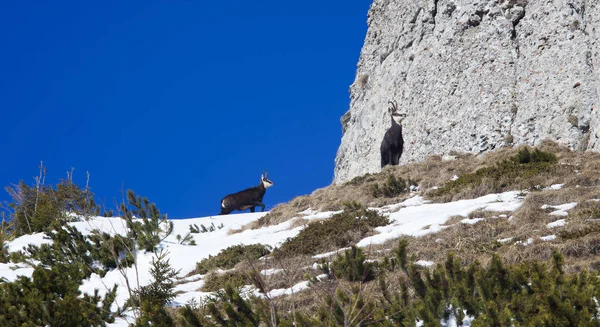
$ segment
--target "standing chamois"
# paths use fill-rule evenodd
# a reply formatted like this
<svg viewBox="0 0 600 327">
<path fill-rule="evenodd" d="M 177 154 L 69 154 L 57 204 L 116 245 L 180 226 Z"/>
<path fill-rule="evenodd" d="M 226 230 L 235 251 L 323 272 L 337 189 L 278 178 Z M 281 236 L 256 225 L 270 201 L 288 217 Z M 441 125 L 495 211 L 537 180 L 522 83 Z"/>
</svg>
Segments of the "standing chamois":
<svg viewBox="0 0 600 327">
<path fill-rule="evenodd" d="M 381 161 L 381 168 L 387 165 L 398 165 L 403 151 L 404 142 L 402 134 L 402 121 L 406 118 L 407 114 L 398 112 L 397 103 L 389 101 L 392 107 L 388 108 L 388 112 L 391 116 L 391 127 L 386 131 L 380 147 Z"/>
<path fill-rule="evenodd" d="M 226 195 L 221 201 L 221 211 L 218 215 L 226 215 L 235 210 L 241 211 L 249 208 L 251 212 L 255 212 L 255 206 L 261 206 L 261 212 L 265 210 L 265 206 L 262 202 L 262 200 L 267 188 L 273 186 L 273 182 L 268 179 L 268 174 L 265 170 L 265 174 L 261 175 L 261 180 L 258 186 L 253 187 L 231 194 Z"/>
</svg>

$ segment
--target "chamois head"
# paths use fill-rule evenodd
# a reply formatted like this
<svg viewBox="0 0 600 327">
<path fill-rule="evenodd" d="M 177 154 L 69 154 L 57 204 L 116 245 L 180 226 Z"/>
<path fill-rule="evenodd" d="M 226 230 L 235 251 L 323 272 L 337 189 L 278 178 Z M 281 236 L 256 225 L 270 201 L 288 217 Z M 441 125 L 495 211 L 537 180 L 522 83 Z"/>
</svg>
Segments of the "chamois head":
<svg viewBox="0 0 600 327">
<path fill-rule="evenodd" d="M 404 119 L 406 118 L 407 114 L 405 113 L 400 113 L 397 107 L 397 103 L 396 102 L 388 101 L 391 105 L 392 106 L 388 108 L 388 113 L 390 114 L 392 118 L 397 124 L 401 124 Z"/>
<path fill-rule="evenodd" d="M 263 186 L 265 189 L 270 187 L 273 186 L 273 182 L 268 179 L 268 172 L 266 171 L 263 172 L 265 173 L 261 175 L 261 182 Z"/>
</svg>

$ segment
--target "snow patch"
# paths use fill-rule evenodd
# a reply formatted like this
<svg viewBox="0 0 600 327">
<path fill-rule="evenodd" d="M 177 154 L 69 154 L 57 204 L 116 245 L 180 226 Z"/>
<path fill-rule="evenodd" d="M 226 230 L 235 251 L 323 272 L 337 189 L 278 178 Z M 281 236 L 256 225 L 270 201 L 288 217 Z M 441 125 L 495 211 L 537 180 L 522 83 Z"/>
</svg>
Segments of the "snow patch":
<svg viewBox="0 0 600 327">
<path fill-rule="evenodd" d="M 311 281 L 304 281 L 299 283 L 298 283 L 289 288 L 283 289 L 278 289 L 272 290 L 267 293 L 270 298 L 278 297 L 284 295 L 290 295 L 301 292 L 301 291 L 309 288 Z M 321 280 L 327 278 L 327 274 L 323 274 L 316 276 L 317 280 Z M 255 290 L 255 296 L 265 297 L 265 295 Z"/>
<path fill-rule="evenodd" d="M 350 247 L 346 247 L 344 248 L 338 249 L 338 250 L 325 253 L 312 256 L 312 258 L 317 259 L 328 257 L 344 251 L 350 249 Z"/>
<path fill-rule="evenodd" d="M 344 212 L 343 211 L 343 210 L 339 210 L 341 211 L 332 211 L 315 213 L 308 215 L 302 218 L 308 220 L 322 219 L 331 218 L 333 215 Z"/>
<path fill-rule="evenodd" d="M 549 208 L 556 209 L 556 210 L 550 213 L 550 215 L 559 216 L 567 216 L 568 212 L 567 211 L 575 207 L 578 204 L 575 202 L 571 203 L 568 203 L 560 205 L 555 206 L 547 205 L 546 204 L 541 206 L 541 209 L 545 210 Z"/>
<path fill-rule="evenodd" d="M 519 241 L 515 242 L 515 244 L 519 244 L 525 246 L 527 246 L 533 243 L 534 239 L 533 238 L 529 238 L 525 241 Z"/>
<path fill-rule="evenodd" d="M 545 190 L 559 190 L 563 188 L 564 184 L 554 184 L 544 189 Z"/>
<path fill-rule="evenodd" d="M 261 273 L 262 274 L 266 276 L 268 276 L 276 274 L 284 270 L 282 269 L 276 269 L 272 268 L 270 269 L 262 270 Z"/>
<path fill-rule="evenodd" d="M 44 233 L 35 233 L 37 234 L 25 235 L 21 236 L 8 243 L 8 248 L 9 252 L 16 252 L 28 247 L 26 246 L 30 244 L 36 246 L 40 246 L 43 244 L 52 244 L 52 240 Z"/>
<path fill-rule="evenodd" d="M 435 265 L 435 263 L 431 261 L 421 260 L 417 261 L 416 260 L 415 264 L 425 267 L 429 267 Z"/>
<path fill-rule="evenodd" d="M 25 266 L 21 264 L 5 263 L 0 263 L 0 282 L 4 281 L 8 282 L 12 282 L 16 280 L 20 276 L 31 277 L 33 273 L 34 269 L 30 267 Z"/>
<path fill-rule="evenodd" d="M 545 241 L 551 241 L 556 239 L 558 237 L 555 235 L 549 235 L 545 236 L 539 238 L 542 240 Z"/>
<path fill-rule="evenodd" d="M 356 246 L 363 247 L 373 244 L 381 244 L 389 240 L 397 238 L 403 235 L 416 236 L 421 236 L 442 230 L 442 226 L 451 216 L 467 216 L 472 212 L 477 210 L 500 211 L 513 211 L 519 208 L 523 202 L 523 197 L 518 195 L 522 192 L 516 191 L 511 191 L 503 193 L 486 195 L 475 199 L 463 200 L 447 203 L 426 203 L 422 200 L 416 200 L 421 197 L 414 197 L 403 202 L 405 203 L 409 201 L 420 202 L 420 205 L 406 206 L 389 215 L 391 223 L 390 225 L 378 227 L 375 229 L 379 234 L 367 237 L 358 242 Z M 428 226 L 429 228 L 423 229 Z"/>
<path fill-rule="evenodd" d="M 484 220 L 484 218 L 476 218 L 468 219 L 468 218 L 460 221 L 461 223 L 473 225 L 480 221 Z"/>
<path fill-rule="evenodd" d="M 309 208 L 301 212 L 296 213 L 299 215 L 310 215 L 315 213 L 317 212 L 312 209 L 313 208 Z"/>
<path fill-rule="evenodd" d="M 565 219 L 561 219 L 556 221 L 555 221 L 546 225 L 548 226 L 546 227 L 551 228 L 560 227 L 566 225 L 566 223 L 567 223 Z"/>
</svg>

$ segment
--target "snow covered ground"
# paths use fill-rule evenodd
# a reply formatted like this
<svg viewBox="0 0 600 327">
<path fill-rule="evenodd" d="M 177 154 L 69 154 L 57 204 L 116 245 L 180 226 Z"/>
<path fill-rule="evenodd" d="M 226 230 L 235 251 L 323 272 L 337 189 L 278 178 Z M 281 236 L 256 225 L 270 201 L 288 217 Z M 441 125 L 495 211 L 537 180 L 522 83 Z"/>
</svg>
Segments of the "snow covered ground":
<svg viewBox="0 0 600 327">
<path fill-rule="evenodd" d="M 267 212 L 260 213 L 246 213 L 186 219 L 174 219 L 174 232 L 160 244 L 160 248 L 168 251 L 169 262 L 176 270 L 180 270 L 181 279 L 175 291 L 180 291 L 172 305 L 183 305 L 192 300 L 198 302 L 209 294 L 199 290 L 204 283 L 202 274 L 183 278 L 195 269 L 196 263 L 209 256 L 218 254 L 222 250 L 232 245 L 261 243 L 275 247 L 281 245 L 287 238 L 296 236 L 304 226 L 292 227 L 291 220 L 277 225 L 264 227 L 258 229 L 239 231 L 243 226 L 264 216 Z M 522 205 L 523 199 L 519 191 L 491 194 L 476 199 L 437 204 L 429 203 L 419 196 L 414 196 L 403 202 L 377 209 L 389 215 L 392 224 L 376 228 L 378 234 L 364 238 L 357 245 L 363 247 L 384 242 L 405 235 L 420 236 L 440 231 L 448 218 L 458 215 L 465 217 L 476 210 L 485 210 L 503 212 L 516 210 Z M 103 278 L 94 274 L 80 287 L 81 292 L 92 293 L 97 289 L 104 295 L 114 284 L 118 284 L 119 288 L 115 306 L 122 306 L 129 296 L 124 277 L 118 270 L 108 272 Z M 72 224 L 86 235 L 92 230 L 97 229 L 113 234 L 125 234 L 125 223 L 119 218 L 96 217 Z M 127 269 L 126 276 L 133 287 L 148 284 L 151 280 L 149 270 L 153 254 L 146 254 L 138 252 L 137 272 L 134 267 Z M 0 277 L 10 281 L 20 275 L 31 276 L 33 269 L 22 264 L 0 264 Z M 209 226 L 213 224 L 222 227 L 211 232 L 191 234 L 196 244 L 194 246 L 179 244 L 176 238 L 178 234 L 182 236 L 187 234 L 191 224 Z M 9 244 L 10 251 L 18 251 L 28 244 L 40 244 L 49 242 L 42 233 L 20 237 Z M 317 212 L 309 209 L 297 215 L 305 220 L 324 219 L 331 217 L 335 212 Z M 308 287 L 308 283 L 302 282 L 289 289 L 273 290 L 271 296 L 277 296 L 298 292 Z M 112 326 L 125 326 L 132 321 L 132 317 L 119 318 Z M 314 258 L 328 257 L 336 253 L 332 252 L 314 256 Z M 566 206 L 555 208 L 564 211 L 569 210 Z M 263 274 L 271 274 L 277 272 L 266 270 Z M 428 261 L 419 264 L 430 265 Z"/>
</svg>

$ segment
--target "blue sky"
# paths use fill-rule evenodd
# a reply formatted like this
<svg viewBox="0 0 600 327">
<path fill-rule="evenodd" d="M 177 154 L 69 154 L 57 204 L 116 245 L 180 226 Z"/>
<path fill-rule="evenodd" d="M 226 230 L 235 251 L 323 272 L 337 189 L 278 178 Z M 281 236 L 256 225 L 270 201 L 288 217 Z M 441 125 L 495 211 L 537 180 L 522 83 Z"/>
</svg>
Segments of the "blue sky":
<svg viewBox="0 0 600 327">
<path fill-rule="evenodd" d="M 258 184 L 261 172 L 266 169 L 275 185 L 267 191 L 264 199 L 267 209 L 330 184 L 333 177 L 334 158 L 341 139 L 340 117 L 349 107 L 348 89 L 354 78 L 358 59 L 366 31 L 366 19 L 371 0 L 287 1 L 31 1 L 3 0 L 0 4 L 0 102 L 2 158 L 0 162 L 0 185 L 5 186 L 23 180 L 31 185 L 41 160 L 48 169 L 47 183 L 55 183 L 74 167 L 74 180 L 81 185 L 85 184 L 86 170 L 91 174 L 90 183 L 98 201 L 113 209 L 123 187 L 148 198 L 173 219 L 218 214 L 220 200 L 224 195 Z M 8 194 L 2 190 L 0 200 L 8 200 Z"/>
</svg>

